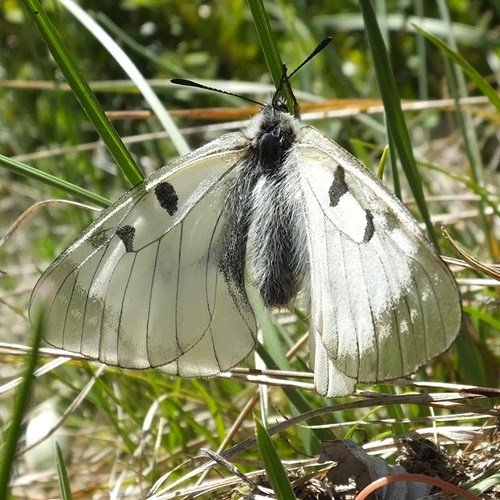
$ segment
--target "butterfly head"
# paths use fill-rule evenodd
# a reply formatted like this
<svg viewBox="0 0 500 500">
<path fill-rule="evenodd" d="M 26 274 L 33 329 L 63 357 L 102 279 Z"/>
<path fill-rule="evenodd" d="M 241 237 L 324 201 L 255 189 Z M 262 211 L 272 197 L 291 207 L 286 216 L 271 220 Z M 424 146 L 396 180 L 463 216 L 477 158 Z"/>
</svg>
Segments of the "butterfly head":
<svg viewBox="0 0 500 500">
<path fill-rule="evenodd" d="M 280 90 L 277 90 L 274 95 L 271 101 L 267 106 L 271 107 L 276 113 L 289 113 L 289 112 L 285 99 L 284 99 Z"/>
<path fill-rule="evenodd" d="M 251 156 L 258 159 L 258 163 L 263 172 L 276 173 L 285 160 L 298 136 L 302 123 L 289 112 L 285 102 L 277 92 L 269 104 L 264 105 L 261 112 L 252 118 L 246 132 L 250 145 Z"/>
</svg>

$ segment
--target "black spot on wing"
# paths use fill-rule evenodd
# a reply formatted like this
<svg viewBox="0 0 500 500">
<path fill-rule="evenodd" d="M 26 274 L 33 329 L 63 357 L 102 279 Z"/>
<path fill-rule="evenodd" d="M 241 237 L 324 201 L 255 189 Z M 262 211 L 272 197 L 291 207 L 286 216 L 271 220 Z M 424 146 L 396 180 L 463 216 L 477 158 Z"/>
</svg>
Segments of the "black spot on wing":
<svg viewBox="0 0 500 500">
<path fill-rule="evenodd" d="M 125 247 L 126 252 L 133 252 L 133 245 L 135 233 L 135 227 L 128 225 L 123 226 L 117 229 L 116 234 L 122 241 Z"/>
<path fill-rule="evenodd" d="M 335 169 L 334 180 L 330 186 L 329 191 L 330 205 L 333 207 L 337 206 L 342 196 L 348 192 L 348 188 L 345 179 L 345 173 L 344 169 L 340 166 Z"/>
<path fill-rule="evenodd" d="M 103 245 L 107 244 L 112 234 L 113 233 L 109 234 L 107 230 L 102 230 L 100 231 L 95 233 L 90 236 L 88 240 L 90 244 L 94 249 L 98 249 L 102 247 Z"/>
<path fill-rule="evenodd" d="M 161 207 L 166 210 L 169 215 L 172 216 L 176 213 L 178 206 L 178 197 L 176 192 L 173 186 L 168 182 L 162 182 L 157 185 L 154 190 L 157 199 Z"/>
<path fill-rule="evenodd" d="M 373 222 L 373 217 L 372 213 L 368 210 L 366 210 L 366 223 L 365 232 L 363 238 L 363 242 L 366 243 L 370 241 L 374 234 L 375 230 Z"/>
</svg>

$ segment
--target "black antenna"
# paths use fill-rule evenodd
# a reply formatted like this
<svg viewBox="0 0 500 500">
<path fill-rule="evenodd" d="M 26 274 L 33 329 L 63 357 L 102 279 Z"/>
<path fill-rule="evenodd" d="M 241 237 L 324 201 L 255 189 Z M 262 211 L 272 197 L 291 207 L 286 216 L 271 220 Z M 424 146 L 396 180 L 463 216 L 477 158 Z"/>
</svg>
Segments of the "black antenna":
<svg viewBox="0 0 500 500">
<path fill-rule="evenodd" d="M 319 43 L 318 45 L 308 57 L 294 70 L 286 77 L 287 81 L 289 79 L 295 74 L 306 64 L 320 52 L 332 41 L 332 37 L 328 36 Z"/>
<path fill-rule="evenodd" d="M 306 64 L 327 46 L 332 41 L 332 37 L 328 36 L 319 43 L 318 45 L 304 61 L 287 76 L 287 68 L 285 64 L 283 64 L 282 71 L 282 76 L 280 84 L 275 93 L 273 98 L 273 102 L 276 102 L 281 91 L 285 85 L 286 85 L 293 99 L 295 116 L 299 116 L 298 107 L 298 103 L 293 93 L 289 82 L 290 78 L 294 75 Z M 201 84 L 190 80 L 179 78 L 175 78 L 170 80 L 173 84 L 192 87 L 210 91 L 235 97 L 242 99 L 250 103 L 258 105 L 262 107 L 266 105 L 260 102 L 239 94 L 234 93 Z"/>
<path fill-rule="evenodd" d="M 265 105 L 260 102 L 239 94 L 233 93 L 212 87 L 208 86 L 186 79 L 174 78 L 169 81 L 174 84 L 192 87 L 210 91 L 235 97 L 242 99 L 253 104 L 256 104 L 262 107 Z"/>
<path fill-rule="evenodd" d="M 287 75 L 288 69 L 284 63 L 282 66 L 282 75 L 280 83 L 272 99 L 273 107 L 276 107 L 278 102 L 282 100 L 282 90 L 286 85 L 288 92 L 291 97 L 293 106 L 293 114 L 296 118 L 300 118 L 300 107 L 289 81 L 290 76 L 292 75 L 305 63 L 302 63 L 297 69 L 293 71 L 291 75 L 289 76 Z"/>
<path fill-rule="evenodd" d="M 294 75 L 306 64 L 320 52 L 332 41 L 332 37 L 328 36 L 320 42 L 317 46 L 305 60 L 296 68 L 288 75 L 287 72 L 288 72 L 287 68 L 285 64 L 283 64 L 282 69 L 282 75 L 280 84 L 273 98 L 273 104 L 280 98 L 280 93 L 284 86 L 286 86 L 293 102 L 293 115 L 298 118 L 300 115 L 300 110 L 298 102 L 294 94 L 290 84 L 290 78 Z"/>
</svg>

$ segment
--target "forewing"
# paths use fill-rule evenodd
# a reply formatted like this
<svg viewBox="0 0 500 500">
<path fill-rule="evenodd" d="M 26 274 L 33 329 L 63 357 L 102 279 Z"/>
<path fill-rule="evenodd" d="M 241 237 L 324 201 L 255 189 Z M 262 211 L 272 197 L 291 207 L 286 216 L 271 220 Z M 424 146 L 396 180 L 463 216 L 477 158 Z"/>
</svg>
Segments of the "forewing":
<svg viewBox="0 0 500 500">
<path fill-rule="evenodd" d="M 339 146 L 311 127 L 305 127 L 297 151 L 307 230 L 310 261 L 311 323 L 312 352 L 316 383 L 320 392 L 333 396 L 352 392 L 356 382 L 377 382 L 410 374 L 450 347 L 457 336 L 461 321 L 460 300 L 455 280 L 428 240 L 416 221 L 407 210 L 365 167 Z"/>
<path fill-rule="evenodd" d="M 237 134 L 229 134 L 169 166 L 165 167 L 123 196 L 103 213 L 45 272 L 34 289 L 29 313 L 33 319 L 43 309 L 46 341 L 53 346 L 125 368 L 154 368 L 184 376 L 209 376 L 231 368 L 247 357 L 254 350 L 257 326 L 246 297 L 225 282 L 217 266 L 219 237 L 224 221 L 225 184 L 234 174 L 246 141 Z"/>
</svg>

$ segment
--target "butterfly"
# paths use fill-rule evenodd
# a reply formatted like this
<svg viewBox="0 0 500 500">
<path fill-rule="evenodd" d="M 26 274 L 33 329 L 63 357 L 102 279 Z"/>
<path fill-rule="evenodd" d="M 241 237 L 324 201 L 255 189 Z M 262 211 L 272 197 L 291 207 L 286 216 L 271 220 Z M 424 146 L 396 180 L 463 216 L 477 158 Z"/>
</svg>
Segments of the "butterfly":
<svg viewBox="0 0 500 500">
<path fill-rule="evenodd" d="M 153 368 L 182 377 L 209 377 L 231 369 L 246 359 L 256 348 L 258 327 L 256 309 L 272 310 L 293 305 L 298 300 L 309 316 L 310 360 L 317 392 L 330 397 L 351 394 L 358 382 L 374 383 L 411 374 L 451 346 L 461 325 L 460 297 L 455 279 L 409 211 L 368 169 L 335 142 L 289 113 L 278 92 L 242 132 L 229 133 L 167 165 L 115 201 L 45 271 L 34 288 L 29 308 L 32 319 L 43 311 L 45 340 L 52 346 L 75 352 L 109 365 L 138 369 Z"/>
</svg>

